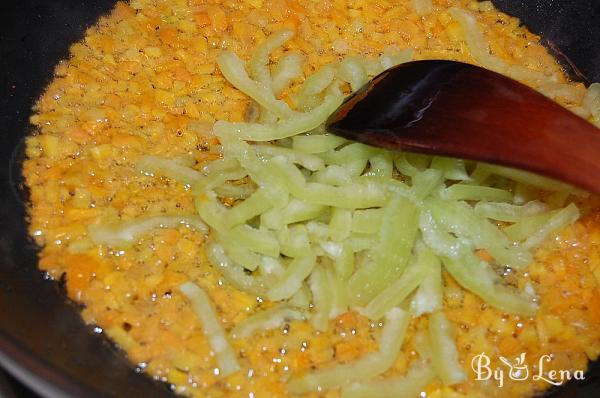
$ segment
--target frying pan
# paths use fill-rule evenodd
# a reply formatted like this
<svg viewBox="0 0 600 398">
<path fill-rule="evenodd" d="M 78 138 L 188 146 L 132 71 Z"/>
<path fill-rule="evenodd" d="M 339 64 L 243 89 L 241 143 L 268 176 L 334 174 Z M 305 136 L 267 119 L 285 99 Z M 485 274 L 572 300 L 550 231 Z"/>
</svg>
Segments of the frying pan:
<svg viewBox="0 0 600 398">
<path fill-rule="evenodd" d="M 44 397 L 174 397 L 167 385 L 151 379 L 127 362 L 119 351 L 97 329 L 82 322 L 76 305 L 67 301 L 61 284 L 50 280 L 36 269 L 37 247 L 27 236 L 25 210 L 27 192 L 23 189 L 20 165 L 23 158 L 23 139 L 31 130 L 28 119 L 32 105 L 52 78 L 53 69 L 57 62 L 68 55 L 68 46 L 82 38 L 86 28 L 114 6 L 114 0 L 9 0 L 3 6 L 0 17 L 0 366 Z M 561 61 L 566 71 L 575 79 L 585 82 L 600 80 L 600 0 L 496 0 L 495 5 L 505 12 L 520 18 L 529 29 L 541 35 L 544 43 Z M 570 383 L 545 395 L 555 397 L 600 397 L 600 361 L 591 366 L 584 382 Z"/>
</svg>

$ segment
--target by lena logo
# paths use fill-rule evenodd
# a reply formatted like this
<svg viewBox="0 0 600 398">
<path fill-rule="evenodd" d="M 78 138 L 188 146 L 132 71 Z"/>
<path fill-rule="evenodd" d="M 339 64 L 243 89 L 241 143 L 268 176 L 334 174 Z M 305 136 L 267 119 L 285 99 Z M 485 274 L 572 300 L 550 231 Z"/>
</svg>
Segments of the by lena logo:
<svg viewBox="0 0 600 398">
<path fill-rule="evenodd" d="M 483 353 L 474 356 L 471 362 L 471 366 L 476 376 L 475 380 L 484 381 L 495 380 L 499 387 L 503 387 L 505 380 L 505 370 L 508 370 L 508 379 L 516 381 L 524 381 L 530 379 L 534 381 L 543 381 L 555 386 L 559 386 L 572 379 L 579 380 L 585 380 L 584 370 L 545 370 L 545 366 L 552 361 L 551 355 L 543 355 L 539 358 L 537 366 L 537 373 L 532 374 L 526 361 L 526 353 L 522 353 L 512 361 L 500 355 L 499 359 L 504 365 L 506 369 L 498 367 L 492 370 L 490 357 Z"/>
</svg>

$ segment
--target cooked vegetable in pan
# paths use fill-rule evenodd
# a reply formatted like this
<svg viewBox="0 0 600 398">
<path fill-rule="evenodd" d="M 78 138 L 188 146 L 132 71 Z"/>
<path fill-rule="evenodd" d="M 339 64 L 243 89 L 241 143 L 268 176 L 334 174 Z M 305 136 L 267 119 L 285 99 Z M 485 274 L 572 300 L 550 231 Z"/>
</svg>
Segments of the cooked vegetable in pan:
<svg viewBox="0 0 600 398">
<path fill-rule="evenodd" d="M 72 57 L 58 66 L 55 78 L 38 103 L 32 120 L 39 132 L 28 139 L 25 173 L 31 192 L 31 233 L 42 247 L 39 267 L 56 279 L 64 277 L 69 297 L 83 305 L 83 319 L 100 327 L 143 372 L 171 384 L 175 392 L 190 396 L 325 396 L 329 397 L 416 396 L 529 396 L 551 386 L 556 369 L 580 378 L 588 362 L 600 354 L 600 215 L 597 198 L 567 184 L 526 172 L 472 161 L 383 150 L 327 134 L 323 123 L 345 98 L 377 74 L 400 63 L 423 59 L 449 59 L 478 64 L 524 82 L 600 126 L 600 86 L 570 82 L 552 57 L 518 21 L 495 10 L 489 2 L 456 1 L 350 2 L 288 2 L 279 0 L 222 2 L 136 0 L 120 4 L 71 49 Z M 529 369 L 533 375 L 514 377 L 506 363 Z M 480 370 L 503 368 L 507 375 L 501 381 Z"/>
</svg>

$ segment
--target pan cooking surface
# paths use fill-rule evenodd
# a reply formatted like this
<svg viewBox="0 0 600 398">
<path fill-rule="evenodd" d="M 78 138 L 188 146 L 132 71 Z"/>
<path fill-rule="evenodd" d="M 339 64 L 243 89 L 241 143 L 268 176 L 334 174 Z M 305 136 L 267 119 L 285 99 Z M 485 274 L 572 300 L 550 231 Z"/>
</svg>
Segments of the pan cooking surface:
<svg viewBox="0 0 600 398">
<path fill-rule="evenodd" d="M 85 1 L 81 0 L 10 0 L 1 16 L 0 53 L 0 160 L 0 309 L 0 362 L 9 371 L 44 396 L 82 396 L 91 397 L 114 396 L 173 396 L 166 387 L 138 374 L 116 349 L 81 321 L 76 308 L 65 301 L 59 285 L 46 279 L 37 271 L 35 245 L 27 238 L 25 214 L 23 205 L 26 195 L 21 189 L 20 162 L 23 155 L 22 139 L 29 131 L 28 119 L 32 105 L 43 89 L 51 81 L 54 64 L 67 55 L 69 45 L 81 39 L 85 29 L 115 4 L 112 0 Z M 600 82 L 600 50 L 591 46 L 600 42 L 600 2 L 592 0 L 580 1 L 515 1 L 500 0 L 493 2 L 503 11 L 520 17 L 532 31 L 543 34 L 544 38 L 567 54 L 580 70 L 579 74 L 565 62 L 570 73 L 576 78 Z M 557 397 L 597 397 L 600 393 L 600 366 L 597 362 L 592 367 L 584 383 L 571 384 L 550 394 Z"/>
</svg>

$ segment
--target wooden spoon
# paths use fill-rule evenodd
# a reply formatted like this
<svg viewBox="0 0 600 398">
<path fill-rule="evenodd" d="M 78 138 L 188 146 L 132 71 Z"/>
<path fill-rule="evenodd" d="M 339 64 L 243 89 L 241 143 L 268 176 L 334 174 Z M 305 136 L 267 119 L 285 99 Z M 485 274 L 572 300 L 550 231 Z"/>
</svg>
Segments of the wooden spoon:
<svg viewBox="0 0 600 398">
<path fill-rule="evenodd" d="M 343 103 L 327 122 L 327 129 L 334 134 L 379 147 L 477 160 L 525 169 L 569 182 L 593 192 L 600 193 L 600 129 L 532 89 L 500 74 L 472 65 L 450 61 L 417 61 L 400 65 L 380 74 Z"/>
</svg>

